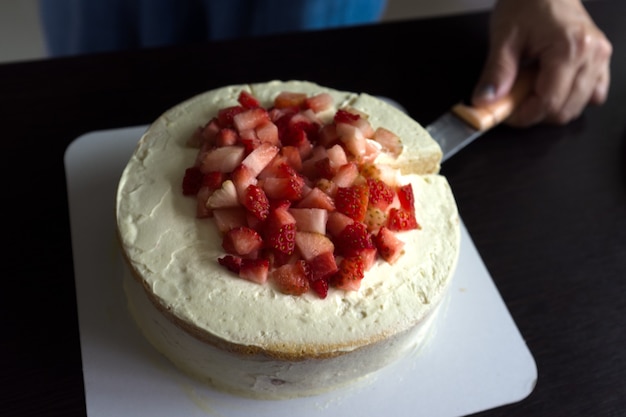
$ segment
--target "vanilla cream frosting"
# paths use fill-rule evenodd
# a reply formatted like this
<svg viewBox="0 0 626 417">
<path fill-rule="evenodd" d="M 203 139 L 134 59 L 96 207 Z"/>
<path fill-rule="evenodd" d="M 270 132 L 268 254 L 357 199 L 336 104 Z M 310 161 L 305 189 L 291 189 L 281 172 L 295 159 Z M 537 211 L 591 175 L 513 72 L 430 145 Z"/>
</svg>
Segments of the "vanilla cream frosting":
<svg viewBox="0 0 626 417">
<path fill-rule="evenodd" d="M 460 241 L 459 217 L 453 195 L 445 178 L 437 174 L 441 151 L 420 125 L 394 107 L 369 95 L 342 92 L 301 81 L 275 82 L 225 87 L 196 96 L 164 113 L 144 134 L 121 177 L 117 195 L 117 224 L 120 241 L 129 266 L 139 285 L 125 283 L 134 315 L 147 336 L 159 350 L 188 372 L 209 379 L 218 385 L 239 391 L 254 391 L 262 397 L 305 395 L 319 391 L 319 384 L 346 382 L 373 369 L 358 370 L 364 361 L 370 361 L 376 369 L 401 356 L 406 349 L 418 343 L 421 328 L 445 294 L 456 265 Z M 224 254 L 216 224 L 210 219 L 196 219 L 196 200 L 182 195 L 181 184 L 185 168 L 193 164 L 198 149 L 186 147 L 186 142 L 196 129 L 210 120 L 220 108 L 235 105 L 241 89 L 249 91 L 267 107 L 280 91 L 299 91 L 313 94 L 325 91 L 333 95 L 336 106 L 351 106 L 368 114 L 372 127 L 384 126 L 401 137 L 404 151 L 394 163 L 406 173 L 414 166 L 431 174 L 409 174 L 401 177 L 403 182 L 412 184 L 416 202 L 416 218 L 422 229 L 399 233 L 398 237 L 405 242 L 405 253 L 393 266 L 379 260 L 366 274 L 359 291 L 330 290 L 325 300 L 312 293 L 296 296 L 282 294 L 269 284 L 261 285 L 237 278 L 216 262 Z M 230 356 L 228 377 L 214 375 L 225 373 L 200 365 L 215 357 Z M 268 365 L 278 373 L 266 372 Z M 253 382 L 250 374 L 260 375 Z M 296 368 L 289 361 L 300 362 Z M 144 295 L 151 303 L 140 300 Z"/>
</svg>

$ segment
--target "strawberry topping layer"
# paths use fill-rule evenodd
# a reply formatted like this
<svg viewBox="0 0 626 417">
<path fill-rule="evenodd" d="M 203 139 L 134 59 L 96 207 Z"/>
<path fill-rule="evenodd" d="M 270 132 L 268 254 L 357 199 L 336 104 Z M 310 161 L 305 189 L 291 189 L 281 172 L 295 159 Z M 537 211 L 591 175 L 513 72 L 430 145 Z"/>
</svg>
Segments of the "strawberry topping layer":
<svg viewBox="0 0 626 417">
<path fill-rule="evenodd" d="M 404 243 L 398 233 L 420 228 L 415 215 L 413 190 L 410 184 L 401 184 L 396 169 L 373 163 L 382 151 L 396 157 L 402 152 L 401 139 L 390 130 L 372 127 L 366 114 L 350 108 L 339 108 L 330 122 L 324 123 L 319 115 L 334 108 L 333 98 L 326 92 L 311 96 L 301 93 L 285 91 L 278 94 L 269 108 L 262 107 L 258 99 L 243 89 L 238 96 L 238 105 L 223 108 L 188 140 L 188 145 L 199 148 L 194 164 L 185 170 L 182 185 L 182 195 L 196 197 L 196 217 L 213 218 L 221 234 L 224 253 L 216 262 L 239 277 L 260 284 L 270 283 L 284 294 L 299 295 L 312 291 L 322 298 L 326 297 L 330 288 L 357 291 L 366 272 L 378 261 L 394 264 L 403 253 Z"/>
</svg>

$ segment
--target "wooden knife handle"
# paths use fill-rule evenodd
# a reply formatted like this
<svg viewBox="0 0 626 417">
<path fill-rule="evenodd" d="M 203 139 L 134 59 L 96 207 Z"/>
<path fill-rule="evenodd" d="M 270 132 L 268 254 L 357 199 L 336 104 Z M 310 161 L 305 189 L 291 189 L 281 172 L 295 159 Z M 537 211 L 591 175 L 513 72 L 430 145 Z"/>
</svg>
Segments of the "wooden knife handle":
<svg viewBox="0 0 626 417">
<path fill-rule="evenodd" d="M 531 83 L 534 78 L 530 71 L 521 71 L 517 79 L 508 94 L 499 100 L 487 106 L 476 107 L 461 103 L 454 106 L 451 111 L 475 128 L 481 131 L 485 131 L 495 126 L 506 119 L 528 94 L 531 88 Z"/>
</svg>

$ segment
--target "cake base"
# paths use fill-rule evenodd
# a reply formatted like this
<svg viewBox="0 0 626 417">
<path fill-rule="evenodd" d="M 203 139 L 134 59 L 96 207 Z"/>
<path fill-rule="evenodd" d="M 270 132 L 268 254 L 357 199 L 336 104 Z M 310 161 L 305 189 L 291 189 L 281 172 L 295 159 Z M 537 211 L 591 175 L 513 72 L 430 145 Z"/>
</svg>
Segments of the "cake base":
<svg viewBox="0 0 626 417">
<path fill-rule="evenodd" d="M 237 395 L 264 400 L 278 400 L 319 394 L 337 389 L 355 382 L 405 357 L 422 346 L 427 339 L 439 306 L 421 323 L 409 331 L 386 340 L 329 358 L 315 358 L 296 361 L 279 360 L 265 355 L 244 355 L 220 349 L 194 337 L 174 324 L 154 305 L 146 294 L 143 287 L 134 277 L 128 268 L 124 268 L 124 289 L 128 302 L 129 310 L 138 327 L 149 342 L 178 368 L 189 375 L 217 389 Z"/>
</svg>

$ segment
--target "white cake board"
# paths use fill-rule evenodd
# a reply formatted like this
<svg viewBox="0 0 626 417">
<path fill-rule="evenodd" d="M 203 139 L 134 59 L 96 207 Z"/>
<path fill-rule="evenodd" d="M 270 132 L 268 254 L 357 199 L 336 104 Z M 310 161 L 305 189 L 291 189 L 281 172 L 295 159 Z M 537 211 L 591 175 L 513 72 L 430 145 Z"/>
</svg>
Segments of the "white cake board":
<svg viewBox="0 0 626 417">
<path fill-rule="evenodd" d="M 276 417 L 297 415 L 330 417 L 351 415 L 368 416 L 461 416 L 520 401 L 531 393 L 536 383 L 537 373 L 535 362 L 510 315 L 463 224 L 462 247 L 457 272 L 453 280 L 447 304 L 437 319 L 436 330 L 428 344 L 418 352 L 353 387 L 313 397 L 280 401 L 264 401 L 239 398 L 213 390 L 182 374 L 144 340 L 128 314 L 122 287 L 122 265 L 115 235 L 114 198 L 119 177 L 146 126 L 91 132 L 76 139 L 67 149 L 65 157 L 83 369 L 87 411 L 89 416 L 163 416 Z"/>
</svg>

